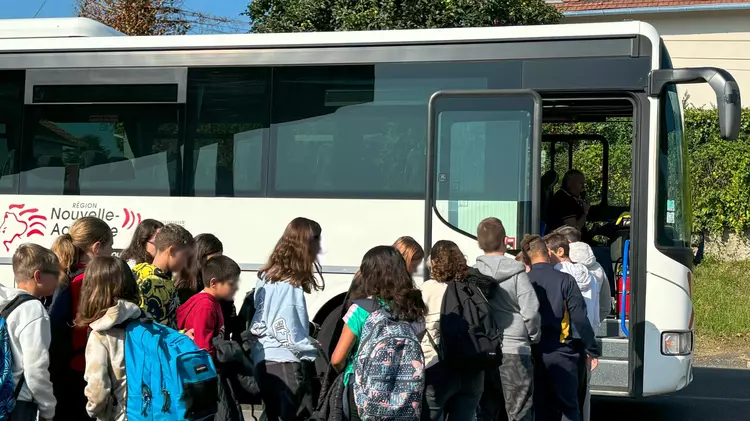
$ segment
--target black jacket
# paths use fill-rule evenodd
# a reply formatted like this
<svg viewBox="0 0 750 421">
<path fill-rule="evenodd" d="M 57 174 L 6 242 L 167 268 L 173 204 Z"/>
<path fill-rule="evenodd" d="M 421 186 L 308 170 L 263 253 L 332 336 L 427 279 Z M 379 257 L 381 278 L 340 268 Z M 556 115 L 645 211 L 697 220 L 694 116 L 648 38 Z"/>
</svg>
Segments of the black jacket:
<svg viewBox="0 0 750 421">
<path fill-rule="evenodd" d="M 541 325 L 542 334 L 539 346 L 542 351 L 551 351 L 563 345 L 569 345 L 575 339 L 573 329 L 577 332 L 588 354 L 594 357 L 600 356 L 600 350 L 595 338 L 595 334 L 587 316 L 586 305 L 574 278 L 568 274 L 558 271 L 549 263 L 538 263 L 533 265 L 531 271 L 527 274 L 537 294 L 540 305 Z"/>
</svg>

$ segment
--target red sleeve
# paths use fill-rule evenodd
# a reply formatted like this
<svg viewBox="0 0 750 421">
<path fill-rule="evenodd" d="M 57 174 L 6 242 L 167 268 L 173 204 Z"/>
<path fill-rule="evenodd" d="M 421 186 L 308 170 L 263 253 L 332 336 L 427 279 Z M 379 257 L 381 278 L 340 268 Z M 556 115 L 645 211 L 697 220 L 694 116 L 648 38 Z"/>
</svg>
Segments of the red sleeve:
<svg viewBox="0 0 750 421">
<path fill-rule="evenodd" d="M 186 319 L 184 328 L 185 330 L 194 329 L 194 341 L 198 347 L 207 351 L 215 358 L 215 350 L 211 343 L 211 339 L 215 336 L 216 316 L 215 312 L 209 300 L 203 300 L 194 307 Z"/>
<path fill-rule="evenodd" d="M 83 272 L 70 281 L 70 286 L 73 303 L 73 310 L 74 318 L 77 316 L 78 312 L 81 291 L 82 287 L 83 279 Z"/>
</svg>

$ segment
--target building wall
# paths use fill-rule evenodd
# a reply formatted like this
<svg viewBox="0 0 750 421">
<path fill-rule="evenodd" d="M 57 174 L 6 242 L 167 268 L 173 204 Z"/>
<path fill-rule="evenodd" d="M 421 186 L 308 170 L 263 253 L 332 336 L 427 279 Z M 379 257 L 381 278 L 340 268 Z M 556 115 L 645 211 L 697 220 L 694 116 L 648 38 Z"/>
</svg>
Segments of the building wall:
<svg viewBox="0 0 750 421">
<path fill-rule="evenodd" d="M 579 17 L 566 17 L 562 23 L 607 22 L 629 20 L 638 20 L 647 22 L 653 25 L 663 38 L 672 58 L 675 67 L 694 67 L 709 66 L 722 68 L 730 72 L 738 82 L 744 98 L 750 98 L 750 69 L 750 10 L 738 11 L 633 14 L 613 16 Z M 696 85 L 688 88 L 681 88 L 680 93 L 683 98 L 688 94 L 688 102 L 698 107 L 711 107 L 716 101 L 714 94 L 706 85 Z"/>
</svg>

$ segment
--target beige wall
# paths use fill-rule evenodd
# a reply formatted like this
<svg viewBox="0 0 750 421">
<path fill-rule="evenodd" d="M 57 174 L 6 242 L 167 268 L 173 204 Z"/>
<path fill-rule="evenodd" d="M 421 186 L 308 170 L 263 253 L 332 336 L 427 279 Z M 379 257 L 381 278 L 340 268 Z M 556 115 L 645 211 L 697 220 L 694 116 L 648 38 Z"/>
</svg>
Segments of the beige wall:
<svg viewBox="0 0 750 421">
<path fill-rule="evenodd" d="M 738 82 L 744 98 L 750 99 L 750 10 L 739 11 L 664 13 L 635 15 L 603 16 L 580 18 L 565 18 L 563 23 L 602 22 L 628 20 L 640 20 L 652 24 L 663 38 L 672 58 L 675 67 L 694 67 L 709 66 L 723 68 L 730 72 Z M 680 91 L 681 95 L 689 94 L 689 102 L 696 106 L 710 106 L 716 102 L 713 92 L 706 85 L 697 85 Z M 750 106 L 750 102 L 746 102 L 745 106 Z"/>
</svg>

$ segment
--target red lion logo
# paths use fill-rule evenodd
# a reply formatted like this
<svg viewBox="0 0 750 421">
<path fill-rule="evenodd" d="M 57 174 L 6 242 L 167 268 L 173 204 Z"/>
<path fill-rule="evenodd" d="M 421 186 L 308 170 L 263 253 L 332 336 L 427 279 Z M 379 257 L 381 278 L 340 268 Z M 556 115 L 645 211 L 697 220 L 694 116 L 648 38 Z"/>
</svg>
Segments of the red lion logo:
<svg viewBox="0 0 750 421">
<path fill-rule="evenodd" d="M 26 204 L 11 204 L 5 213 L 3 221 L 0 225 L 0 240 L 7 251 L 10 251 L 10 246 L 17 238 L 28 237 L 35 235 L 44 236 L 44 232 L 39 228 L 46 229 L 46 225 L 47 217 L 38 214 L 39 210 L 35 208 L 24 209 Z"/>
</svg>

